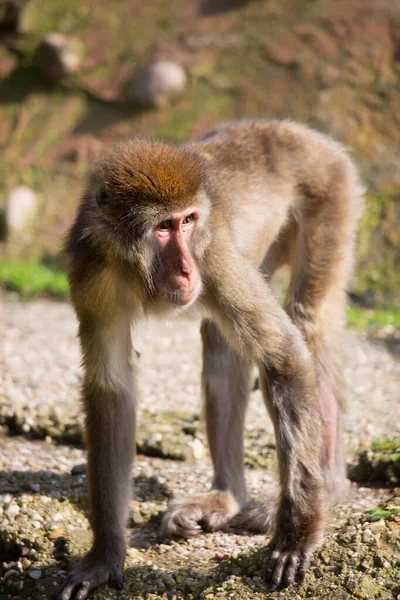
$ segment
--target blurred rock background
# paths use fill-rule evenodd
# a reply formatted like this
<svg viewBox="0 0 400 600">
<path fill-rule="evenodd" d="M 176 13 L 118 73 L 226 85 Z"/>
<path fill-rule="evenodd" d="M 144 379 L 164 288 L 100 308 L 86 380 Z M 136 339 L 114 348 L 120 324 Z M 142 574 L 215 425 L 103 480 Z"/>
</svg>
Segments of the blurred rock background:
<svg viewBox="0 0 400 600">
<path fill-rule="evenodd" d="M 356 276 L 353 285 L 353 296 L 365 306 L 393 306 L 400 298 L 400 65 L 400 0 L 299 0 L 295 2 L 275 0 L 116 0 L 111 4 L 103 0 L 0 0 L 0 258 L 3 263 L 18 260 L 35 261 L 52 269 L 60 268 L 60 241 L 71 221 L 87 167 L 105 147 L 119 139 L 137 134 L 163 137 L 178 143 L 202 134 L 221 120 L 249 117 L 281 117 L 302 120 L 347 144 L 360 167 L 368 190 L 366 211 L 360 230 Z M 25 216 L 15 219 L 15 212 L 27 204 Z"/>
<path fill-rule="evenodd" d="M 366 211 L 360 227 L 348 320 L 353 329 L 342 337 L 349 402 L 345 428 L 350 496 L 329 514 L 329 529 L 302 584 L 270 595 L 264 576 L 268 557 L 264 536 L 253 536 L 233 525 L 225 531 L 167 544 L 158 540 L 159 520 L 171 496 L 207 490 L 213 474 L 200 413 L 201 348 L 197 323 L 151 324 L 135 333 L 135 349 L 141 353 L 137 457 L 132 473 L 136 487 L 128 522 L 128 552 L 123 593 L 104 587 L 93 594 L 93 600 L 130 599 L 292 599 L 400 600 L 400 267 L 400 0 L 21 0 L 0 1 L 0 600 L 48 600 L 64 580 L 71 563 L 90 547 L 85 462 L 79 397 L 82 377 L 76 319 L 69 302 L 54 302 L 43 296 L 67 298 L 68 288 L 61 249 L 63 237 L 72 221 L 87 169 L 100 153 L 115 141 L 135 135 L 156 136 L 180 143 L 200 135 L 224 120 L 246 117 L 289 118 L 303 121 L 347 144 L 361 170 L 367 191 Z M 252 498 L 276 490 L 274 435 L 258 390 L 252 393 L 246 424 L 245 460 L 247 484 Z"/>
</svg>

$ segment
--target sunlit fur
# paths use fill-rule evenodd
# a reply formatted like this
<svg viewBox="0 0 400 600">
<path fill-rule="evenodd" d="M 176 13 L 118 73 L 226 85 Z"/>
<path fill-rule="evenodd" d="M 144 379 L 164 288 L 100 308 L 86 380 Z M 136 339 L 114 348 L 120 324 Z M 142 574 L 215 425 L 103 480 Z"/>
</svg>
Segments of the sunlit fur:
<svg viewBox="0 0 400 600">
<path fill-rule="evenodd" d="M 134 414 L 136 395 L 136 369 L 131 356 L 130 324 L 146 316 L 202 315 L 203 364 L 202 383 L 208 441 L 214 469 L 212 491 L 174 501 L 165 513 L 161 530 L 165 536 L 197 534 L 200 527 L 211 531 L 225 526 L 239 511 L 243 526 L 272 533 L 270 561 L 265 570 L 271 589 L 290 584 L 303 575 L 320 540 L 327 503 L 343 499 L 346 487 L 342 426 L 346 405 L 341 354 L 346 299 L 345 290 L 352 268 L 355 231 L 362 209 L 362 190 L 356 169 L 342 146 L 304 126 L 289 122 L 251 120 L 223 124 L 200 139 L 178 148 L 170 144 L 137 138 L 114 149 L 93 168 L 67 244 L 71 297 L 79 320 L 84 369 L 83 398 L 87 427 L 90 516 L 94 534 L 93 548 L 73 569 L 60 593 L 60 600 L 85 599 L 89 590 L 108 581 L 120 588 L 125 554 L 124 525 L 130 488 L 131 464 L 134 452 Z M 248 504 L 243 464 L 244 420 L 249 393 L 252 366 L 259 367 L 261 390 L 276 433 L 280 488 L 277 501 Z M 172 235 L 167 250 L 154 233 L 158 223 L 191 210 L 200 215 L 186 244 Z M 290 265 L 291 279 L 283 309 L 267 285 L 275 271 L 284 264 Z M 190 273 L 182 267 L 189 251 L 200 280 L 198 296 L 186 305 L 179 305 L 179 294 L 191 285 Z"/>
</svg>

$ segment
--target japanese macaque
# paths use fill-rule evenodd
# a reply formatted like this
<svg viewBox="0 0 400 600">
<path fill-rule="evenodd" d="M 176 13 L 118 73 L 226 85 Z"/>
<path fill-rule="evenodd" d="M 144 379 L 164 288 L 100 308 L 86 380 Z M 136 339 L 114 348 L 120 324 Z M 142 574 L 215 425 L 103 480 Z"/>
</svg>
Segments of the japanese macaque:
<svg viewBox="0 0 400 600">
<path fill-rule="evenodd" d="M 163 519 L 161 533 L 165 536 L 189 536 L 221 528 L 241 512 L 245 521 L 248 504 L 243 467 L 243 427 L 253 365 L 258 366 L 260 385 L 275 430 L 281 492 L 275 508 L 262 503 L 247 510 L 247 526 L 271 532 L 271 558 L 265 574 L 272 590 L 302 577 L 320 540 L 327 503 L 343 497 L 346 485 L 341 427 L 345 401 L 342 378 L 341 348 L 346 286 L 351 269 L 355 228 L 362 209 L 362 191 L 355 168 L 342 146 L 300 124 L 285 122 L 252 120 L 223 124 L 201 139 L 181 147 L 140 138 L 121 144 L 98 162 L 89 177 L 85 193 L 67 242 L 71 296 L 78 318 L 84 368 L 83 401 L 86 418 L 90 520 L 94 535 L 92 549 L 72 570 L 58 597 L 62 600 L 85 600 L 90 590 L 106 581 L 121 589 L 125 550 L 125 525 L 130 495 L 134 441 L 136 386 L 135 357 L 132 351 L 131 324 L 151 314 L 167 317 L 183 313 L 202 316 L 203 363 L 202 382 L 207 433 L 214 470 L 211 492 L 172 501 Z M 271 292 L 268 279 L 284 263 L 291 267 L 291 279 L 283 309 Z"/>
</svg>

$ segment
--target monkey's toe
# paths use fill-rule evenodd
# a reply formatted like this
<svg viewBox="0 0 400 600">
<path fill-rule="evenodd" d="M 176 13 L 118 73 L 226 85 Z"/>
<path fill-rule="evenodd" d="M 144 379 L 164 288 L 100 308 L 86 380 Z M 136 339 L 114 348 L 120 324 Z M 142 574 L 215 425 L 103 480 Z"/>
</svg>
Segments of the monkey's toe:
<svg viewBox="0 0 400 600">
<path fill-rule="evenodd" d="M 175 500 L 171 502 L 164 516 L 161 526 L 160 537 L 164 538 L 179 537 L 189 538 L 198 534 L 203 530 L 209 532 L 224 528 L 240 510 L 239 504 L 230 492 L 223 492 L 215 490 L 206 494 L 202 494 L 181 500 Z"/>
</svg>

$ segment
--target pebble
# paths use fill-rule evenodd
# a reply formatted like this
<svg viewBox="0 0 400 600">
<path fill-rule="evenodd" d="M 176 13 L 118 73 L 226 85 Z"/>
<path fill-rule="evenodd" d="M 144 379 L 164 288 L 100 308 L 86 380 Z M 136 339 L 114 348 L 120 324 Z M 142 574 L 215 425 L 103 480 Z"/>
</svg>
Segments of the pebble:
<svg viewBox="0 0 400 600">
<path fill-rule="evenodd" d="M 131 100 L 142 105 L 152 107 L 157 107 L 163 105 L 170 97 L 175 95 L 183 90 L 187 81 L 187 77 L 185 71 L 180 65 L 171 61 L 163 60 L 153 63 L 136 74 L 128 90 L 128 95 Z"/>
<path fill-rule="evenodd" d="M 63 78 L 76 72 L 80 66 L 83 49 L 81 42 L 76 39 L 71 39 L 58 32 L 50 32 L 41 41 L 33 57 L 33 61 L 48 77 L 54 81 L 62 80 Z"/>
<path fill-rule="evenodd" d="M 17 504 L 13 503 L 10 503 L 7 508 L 5 512 L 6 515 L 10 517 L 14 517 L 19 514 L 20 510 L 20 508 Z"/>
<path fill-rule="evenodd" d="M 37 580 L 41 578 L 42 574 L 42 573 L 40 570 L 36 569 L 28 572 L 28 574 L 32 579 Z"/>
<path fill-rule="evenodd" d="M 53 521 L 56 522 L 62 521 L 64 517 L 63 516 L 61 513 L 56 513 L 53 517 Z"/>
<path fill-rule="evenodd" d="M 71 470 L 71 474 L 74 475 L 81 475 L 86 473 L 86 463 L 81 463 L 83 464 L 78 464 L 73 466 Z"/>
</svg>

